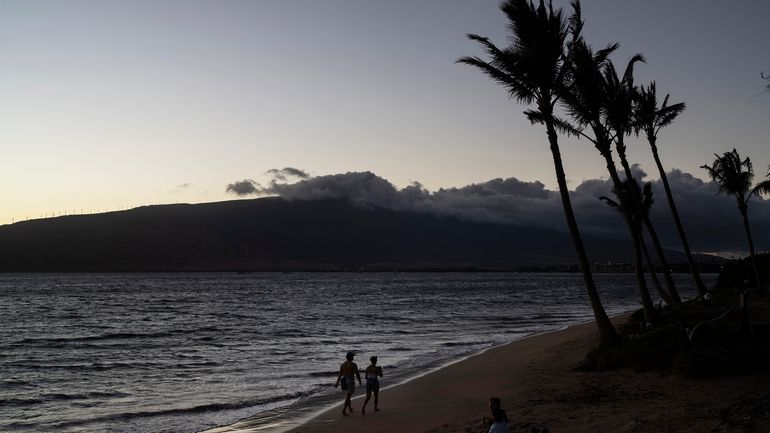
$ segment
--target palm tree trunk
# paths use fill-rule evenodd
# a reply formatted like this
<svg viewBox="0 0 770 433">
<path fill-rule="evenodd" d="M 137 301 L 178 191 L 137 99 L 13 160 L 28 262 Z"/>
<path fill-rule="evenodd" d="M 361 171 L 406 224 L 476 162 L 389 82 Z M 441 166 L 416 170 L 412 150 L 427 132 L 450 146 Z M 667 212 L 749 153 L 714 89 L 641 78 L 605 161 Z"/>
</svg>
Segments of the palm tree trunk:
<svg viewBox="0 0 770 433">
<path fill-rule="evenodd" d="M 667 303 L 677 305 L 682 303 L 681 298 L 675 285 L 671 272 L 671 268 L 664 254 L 663 249 L 653 225 L 651 221 L 647 215 L 643 215 L 644 223 L 657 254 L 662 266 L 663 270 L 664 279 L 666 283 L 667 291 L 670 296 L 670 303 L 668 300 Z"/>
<path fill-rule="evenodd" d="M 634 250 L 635 270 L 635 274 L 638 284 L 640 292 L 640 296 L 645 318 L 648 323 L 653 323 L 657 316 L 655 308 L 650 296 L 646 283 L 642 266 L 643 266 L 641 250 L 641 246 L 638 233 L 634 226 L 633 220 L 627 209 L 621 207 L 622 212 L 631 236 Z M 608 171 L 615 187 L 617 191 L 622 191 L 621 182 L 616 169 L 615 164 L 609 151 L 605 151 L 601 153 L 604 156 Z"/>
<path fill-rule="evenodd" d="M 577 224 L 572 207 L 559 148 L 557 135 L 552 121 L 546 118 L 546 125 L 548 138 L 553 158 L 559 190 L 569 231 L 574 243 L 585 285 L 597 326 L 601 343 L 607 345 L 619 343 L 619 337 L 615 329 L 610 321 L 602 304 L 592 276 L 590 265 Z"/>
<path fill-rule="evenodd" d="M 753 271 L 755 276 L 756 286 L 760 292 L 762 288 L 760 281 L 758 270 L 756 263 L 754 246 L 750 230 L 749 221 L 747 215 L 747 208 L 745 204 L 741 205 L 739 202 L 739 209 L 743 218 L 743 221 L 750 249 L 751 260 Z"/>
<path fill-rule="evenodd" d="M 659 157 L 655 137 L 647 137 L 650 144 L 655 162 L 659 171 L 660 176 L 663 183 L 668 203 L 689 265 L 691 273 L 695 282 L 699 298 L 705 296 L 707 290 L 700 276 L 691 252 L 673 197 L 667 178 L 666 174 Z"/>
<path fill-rule="evenodd" d="M 653 243 L 654 248 L 662 266 L 664 278 L 669 295 L 668 298 L 673 302 L 665 301 L 668 303 L 681 304 L 681 299 L 675 286 L 671 272 L 671 268 L 664 254 L 663 249 L 653 225 L 648 214 L 639 210 L 639 214 L 642 216 L 644 224 Z M 621 152 L 622 141 L 622 137 L 618 137 L 619 143 L 618 148 L 618 152 L 621 163 L 627 178 L 630 182 L 634 180 L 625 152 Z M 634 188 L 630 188 L 637 208 L 641 208 L 641 199 Z"/>
<path fill-rule="evenodd" d="M 643 233 L 640 232 L 639 236 L 640 236 L 641 247 L 644 255 L 648 264 L 651 277 L 655 287 L 657 291 L 661 297 L 667 304 L 671 305 L 673 302 L 668 292 L 665 291 L 661 285 L 654 268 L 655 267 L 654 263 L 651 258 L 648 250 L 646 246 L 646 242 L 644 240 Z"/>
</svg>

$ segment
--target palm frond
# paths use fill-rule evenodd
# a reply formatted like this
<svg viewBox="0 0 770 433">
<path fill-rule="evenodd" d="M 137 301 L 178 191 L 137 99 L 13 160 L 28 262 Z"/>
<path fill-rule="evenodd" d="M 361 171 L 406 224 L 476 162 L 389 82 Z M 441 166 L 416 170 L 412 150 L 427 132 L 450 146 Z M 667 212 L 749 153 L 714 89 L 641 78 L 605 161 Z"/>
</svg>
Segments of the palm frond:
<svg viewBox="0 0 770 433">
<path fill-rule="evenodd" d="M 533 102 L 537 96 L 532 89 L 527 86 L 514 76 L 499 68 L 475 56 L 460 57 L 456 62 L 470 65 L 479 69 L 487 75 L 494 81 L 506 88 L 510 97 L 520 102 L 529 103 Z"/>
<path fill-rule="evenodd" d="M 646 63 L 646 60 L 642 54 L 638 53 L 632 56 L 627 65 L 623 75 L 623 82 L 632 85 L 633 83 L 633 71 L 635 63 L 639 62 Z"/>
<path fill-rule="evenodd" d="M 568 30 L 572 37 L 573 42 L 581 37 L 582 31 L 584 24 L 582 17 L 582 11 L 580 3 L 578 0 L 572 0 L 570 4 L 571 4 L 573 12 L 569 19 L 569 23 Z"/>
<path fill-rule="evenodd" d="M 670 125 L 681 113 L 685 111 L 687 105 L 683 102 L 668 106 L 664 103 L 661 109 L 656 112 L 658 118 L 657 123 L 657 130 L 663 127 Z M 668 95 L 666 95 L 666 99 L 668 99 Z"/>
<path fill-rule="evenodd" d="M 600 50 L 595 53 L 595 61 L 600 64 L 606 62 L 611 54 L 619 48 L 620 44 L 616 42 L 608 44 L 605 48 Z"/>
<path fill-rule="evenodd" d="M 620 204 L 617 202 L 608 197 L 604 196 L 600 196 L 598 200 L 602 201 L 608 206 L 614 210 L 622 214 L 623 210 Z"/>
<path fill-rule="evenodd" d="M 634 114 L 635 120 L 634 129 L 637 135 L 643 130 L 649 138 L 656 137 L 659 132 L 662 128 L 670 125 L 686 108 L 686 104 L 683 102 L 671 105 L 668 105 L 670 95 L 666 95 L 660 107 L 658 105 L 656 90 L 656 84 L 653 80 L 647 87 L 641 86 L 639 89 L 634 106 Z"/>
<path fill-rule="evenodd" d="M 770 180 L 766 180 L 758 184 L 753 188 L 751 193 L 754 194 L 759 195 L 763 195 L 770 194 Z"/>
<path fill-rule="evenodd" d="M 563 119 L 557 116 L 553 116 L 553 120 L 555 128 L 560 132 L 568 136 L 580 137 L 582 134 L 582 129 L 574 126 L 565 119 Z"/>
<path fill-rule="evenodd" d="M 640 224 L 643 219 L 643 215 L 648 215 L 654 201 L 651 183 L 647 182 L 640 189 L 639 182 L 634 179 L 625 179 L 620 185 L 613 188 L 613 194 L 617 197 L 618 202 L 604 196 L 598 198 L 615 210 L 622 213 L 627 209 L 632 216 L 635 224 Z"/>
<path fill-rule="evenodd" d="M 470 33 L 465 35 L 469 39 L 478 42 L 483 45 L 489 55 L 494 59 L 501 59 L 505 57 L 506 53 L 501 50 L 487 38 L 474 34 Z"/>
<path fill-rule="evenodd" d="M 715 154 L 715 159 L 711 166 L 705 165 L 700 168 L 704 168 L 709 176 L 719 187 L 718 193 L 723 193 L 734 196 L 744 204 L 753 192 L 751 187 L 754 175 L 753 168 L 750 158 L 742 159 L 735 148 L 731 152 L 726 152 L 722 155 Z"/>
<path fill-rule="evenodd" d="M 532 110 L 525 110 L 524 113 L 525 117 L 533 124 L 545 124 L 545 116 L 540 111 Z"/>
</svg>

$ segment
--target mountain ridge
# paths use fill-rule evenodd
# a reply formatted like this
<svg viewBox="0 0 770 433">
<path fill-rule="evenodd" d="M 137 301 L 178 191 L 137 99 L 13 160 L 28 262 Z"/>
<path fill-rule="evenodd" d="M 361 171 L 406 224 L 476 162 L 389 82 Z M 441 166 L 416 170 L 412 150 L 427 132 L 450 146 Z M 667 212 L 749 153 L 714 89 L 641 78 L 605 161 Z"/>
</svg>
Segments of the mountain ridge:
<svg viewBox="0 0 770 433">
<path fill-rule="evenodd" d="M 564 266 L 576 263 L 573 245 L 567 234 L 556 230 L 495 223 L 470 222 L 454 217 L 355 205 L 343 200 L 288 201 L 278 197 L 195 204 L 156 205 L 99 214 L 66 216 L 20 222 L 0 227 L 0 272 L 117 272 L 184 271 L 295 271 L 477 269 L 511 270 L 528 266 Z M 584 239 L 592 261 L 628 261 L 630 247 L 627 242 L 588 236 Z M 680 253 L 672 252 L 672 261 L 680 260 Z"/>
</svg>

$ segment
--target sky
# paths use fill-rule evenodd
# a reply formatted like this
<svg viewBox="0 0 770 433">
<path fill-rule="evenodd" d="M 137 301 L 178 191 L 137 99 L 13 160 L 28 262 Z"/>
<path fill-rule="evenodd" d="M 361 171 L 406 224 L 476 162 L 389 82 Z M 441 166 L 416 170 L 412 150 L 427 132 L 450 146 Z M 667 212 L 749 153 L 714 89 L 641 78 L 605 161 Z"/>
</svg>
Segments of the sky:
<svg viewBox="0 0 770 433">
<path fill-rule="evenodd" d="M 521 113 L 525 108 L 508 99 L 504 91 L 476 70 L 454 62 L 460 56 L 484 54 L 465 34 L 478 33 L 506 45 L 506 21 L 495 0 L 174 1 L 71 1 L 2 0 L 0 10 L 0 224 L 44 216 L 123 209 L 149 204 L 210 202 L 238 198 L 226 186 L 248 178 L 267 186 L 279 168 L 293 167 L 316 177 L 351 172 L 371 172 L 401 189 L 416 181 L 429 191 L 484 183 L 496 178 L 542 183 L 545 189 L 556 189 L 552 161 L 543 128 L 531 126 Z M 664 166 L 705 180 L 701 165 L 733 147 L 752 158 L 757 173 L 764 176 L 770 163 L 770 98 L 759 72 L 770 71 L 769 2 L 740 0 L 735 2 L 588 0 L 582 1 L 587 41 L 599 48 L 614 40 L 622 45 L 612 60 L 621 65 L 639 51 L 648 61 L 636 69 L 637 82 L 657 81 L 658 92 L 689 104 L 686 112 L 659 137 Z M 588 142 L 563 139 L 561 148 L 571 189 L 606 175 L 602 159 Z M 631 138 L 629 156 L 653 180 L 658 178 L 646 143 Z M 568 7 L 567 1 L 554 1 L 556 6 Z"/>
</svg>

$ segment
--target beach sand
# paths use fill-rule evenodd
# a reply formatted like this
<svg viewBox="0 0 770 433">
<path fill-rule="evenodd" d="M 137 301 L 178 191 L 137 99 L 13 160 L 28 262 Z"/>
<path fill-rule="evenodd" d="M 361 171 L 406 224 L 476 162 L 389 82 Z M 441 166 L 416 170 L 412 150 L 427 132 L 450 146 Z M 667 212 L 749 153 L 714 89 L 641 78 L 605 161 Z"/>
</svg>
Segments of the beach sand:
<svg viewBox="0 0 770 433">
<path fill-rule="evenodd" d="M 352 403 L 357 412 L 344 418 L 341 414 L 343 394 L 339 404 L 289 431 L 293 433 L 333 432 L 337 433 L 446 432 L 486 432 L 481 419 L 489 415 L 488 400 L 490 396 L 500 397 L 509 416 L 511 432 L 529 432 L 531 427 L 548 427 L 552 433 L 565 432 L 770 432 L 770 376 L 763 375 L 710 379 L 687 379 L 671 374 L 627 371 L 587 372 L 576 371 L 575 367 L 596 341 L 595 326 L 590 323 L 555 332 L 537 335 L 494 348 L 397 386 L 380 391 L 380 412 L 374 412 L 370 401 L 366 417 L 360 414 L 362 388 L 357 389 L 357 397 Z M 230 432 L 271 431 L 251 429 L 246 421 L 221 430 Z"/>
</svg>

